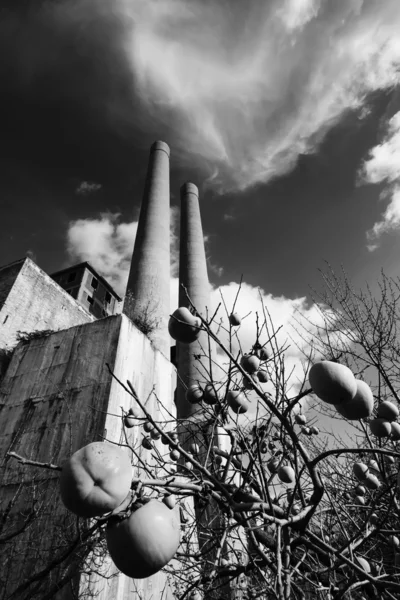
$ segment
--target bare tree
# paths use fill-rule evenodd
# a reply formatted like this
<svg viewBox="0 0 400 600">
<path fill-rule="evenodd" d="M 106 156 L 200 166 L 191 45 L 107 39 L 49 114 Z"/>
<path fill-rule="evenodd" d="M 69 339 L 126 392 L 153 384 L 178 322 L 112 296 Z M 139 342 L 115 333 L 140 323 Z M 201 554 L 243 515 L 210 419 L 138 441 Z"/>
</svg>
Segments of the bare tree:
<svg viewBox="0 0 400 600">
<path fill-rule="evenodd" d="M 241 347 L 239 319 L 228 319 L 235 307 L 220 315 L 221 306 L 208 320 L 199 316 L 201 327 L 218 347 L 217 356 L 209 356 L 209 346 L 204 347 L 198 365 L 208 380 L 207 398 L 204 385 L 197 398 L 199 412 L 191 419 L 159 418 L 161 411 L 150 413 L 130 382 L 118 382 L 132 398 L 132 412 L 119 415 L 126 427 L 135 427 L 141 432 L 133 446 L 127 434 L 120 444 L 128 448 L 136 468 L 129 494 L 120 508 L 89 523 L 78 519 L 75 531 L 79 533 L 79 545 L 72 535 L 66 579 L 56 582 L 61 588 L 81 569 L 90 553 L 105 556 L 104 534 L 111 519 L 126 517 L 153 498 L 172 504 L 171 495 L 179 507 L 181 526 L 181 544 L 174 558 L 165 568 L 178 599 L 327 599 L 400 598 L 399 492 L 397 482 L 400 430 L 395 418 L 389 421 L 388 436 L 373 435 L 370 424 L 381 404 L 389 400 L 398 409 L 399 378 L 398 303 L 400 284 L 382 275 L 379 294 L 355 291 L 346 278 L 331 273 L 325 274 L 325 294 L 315 299 L 320 312 L 314 322 L 298 317 L 296 329 L 284 333 L 279 324 L 274 324 L 265 305 L 255 317 L 255 338 L 250 348 Z M 313 392 L 307 377 L 312 364 L 325 360 L 348 366 L 356 378 L 366 382 L 374 397 L 374 415 L 348 422 L 333 405 L 321 401 Z M 324 432 L 327 415 L 343 426 L 341 434 Z M 21 582 L 19 591 L 3 598 L 25 598 L 24 591 L 34 589 L 35 582 Z M 360 481 L 353 473 L 354 463 L 366 464 L 368 480 Z M 0 538 L 29 527 L 31 516 L 26 514 L 25 520 Z M 7 511 L 3 512 L 3 522 L 7 522 Z M 294 353 L 298 364 L 293 367 Z"/>
</svg>

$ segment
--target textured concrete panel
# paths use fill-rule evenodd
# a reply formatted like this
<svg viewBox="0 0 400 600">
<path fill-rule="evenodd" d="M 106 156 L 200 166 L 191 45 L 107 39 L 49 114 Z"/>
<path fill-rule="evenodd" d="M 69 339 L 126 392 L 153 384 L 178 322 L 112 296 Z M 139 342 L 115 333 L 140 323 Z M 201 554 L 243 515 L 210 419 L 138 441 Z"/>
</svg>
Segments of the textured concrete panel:
<svg viewBox="0 0 400 600">
<path fill-rule="evenodd" d="M 22 260 L 8 268 L 0 269 L 0 291 L 3 295 L 3 303 L 0 310 L 0 348 L 11 348 L 16 345 L 18 332 L 31 333 L 37 331 L 51 330 L 56 331 L 81 324 L 92 322 L 95 318 L 84 310 L 75 300 L 29 258 Z M 14 273 L 18 266 L 18 273 Z"/>
<path fill-rule="evenodd" d="M 164 423 L 174 411 L 172 391 L 176 382 L 174 367 L 129 320 L 125 315 L 118 315 L 37 338 L 18 345 L 0 388 L 0 512 L 11 506 L 5 530 L 0 531 L 0 538 L 24 527 L 26 516 L 31 514 L 33 505 L 37 502 L 38 514 L 26 530 L 2 546 L 3 556 L 7 557 L 0 565 L 0 578 L 7 583 L 0 593 L 1 599 L 33 575 L 55 561 L 54 567 L 36 584 L 18 591 L 17 600 L 40 600 L 49 597 L 59 600 L 72 600 L 73 596 L 69 584 L 57 591 L 69 573 L 73 573 L 82 557 L 74 552 L 60 568 L 56 562 L 78 535 L 76 518 L 61 505 L 58 488 L 59 472 L 20 464 L 5 456 L 10 450 L 31 460 L 61 465 L 74 451 L 92 441 L 109 440 L 138 446 L 138 453 L 148 465 L 157 464 L 153 455 L 141 449 L 142 430 L 139 423 L 125 435 L 122 419 L 122 409 L 127 411 L 133 400 L 112 378 L 106 363 L 122 381 L 131 380 L 150 412 Z M 121 575 L 109 580 L 93 575 L 89 578 L 72 577 L 71 584 L 75 594 L 86 599 L 88 590 L 101 600 L 125 599 L 134 588 L 149 596 L 150 588 L 154 598 L 161 598 L 166 582 L 165 576 L 160 574 L 144 581 L 134 581 Z M 102 568 L 107 576 L 117 571 L 105 554 Z M 165 411 L 159 410 L 158 398 L 165 407 Z"/>
</svg>

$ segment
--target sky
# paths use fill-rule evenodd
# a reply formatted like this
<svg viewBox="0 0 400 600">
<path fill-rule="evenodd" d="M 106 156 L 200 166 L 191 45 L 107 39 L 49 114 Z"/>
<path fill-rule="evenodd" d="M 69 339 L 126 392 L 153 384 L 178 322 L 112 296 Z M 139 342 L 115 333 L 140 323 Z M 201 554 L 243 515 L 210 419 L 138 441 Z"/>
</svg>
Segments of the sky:
<svg viewBox="0 0 400 600">
<path fill-rule="evenodd" d="M 400 234 L 400 9 L 397 0 L 119 0 L 107 4 L 100 0 L 50 0 L 32 3 L 3 2 L 0 11 L 0 154 L 2 165 L 0 180 L 0 264 L 6 264 L 29 254 L 48 274 L 82 260 L 88 260 L 123 294 L 135 234 L 150 144 L 159 138 L 171 147 L 172 276 L 176 278 L 177 225 L 179 218 L 179 186 L 192 180 L 199 188 L 210 279 L 216 298 L 221 290 L 232 299 L 242 276 L 246 292 L 243 310 L 254 310 L 260 296 L 271 305 L 278 324 L 288 321 L 296 309 L 313 314 L 312 288 L 321 289 L 320 271 L 328 261 L 336 270 L 343 266 L 356 287 L 375 282 L 382 268 L 395 278 L 399 275 Z"/>
</svg>

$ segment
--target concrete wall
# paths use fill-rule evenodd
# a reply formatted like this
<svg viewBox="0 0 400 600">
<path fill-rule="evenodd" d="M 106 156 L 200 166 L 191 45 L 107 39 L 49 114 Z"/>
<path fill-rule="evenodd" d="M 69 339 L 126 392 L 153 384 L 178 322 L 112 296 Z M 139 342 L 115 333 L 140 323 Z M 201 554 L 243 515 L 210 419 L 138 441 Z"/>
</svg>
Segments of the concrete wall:
<svg viewBox="0 0 400 600">
<path fill-rule="evenodd" d="M 30 259 L 26 258 L 0 270 L 0 348 L 10 348 L 16 345 L 18 331 L 31 333 L 36 331 L 51 330 L 58 330 L 94 321 L 95 317 L 86 312 L 76 301 Z"/>
<path fill-rule="evenodd" d="M 0 387 L 0 487 L 0 513 L 10 508 L 0 539 L 11 538 L 2 547 L 3 561 L 0 565 L 0 577 L 5 583 L 0 598 L 4 598 L 32 574 L 38 573 L 50 563 L 56 562 L 77 536 L 77 519 L 62 507 L 58 491 L 59 472 L 20 464 L 5 456 L 10 450 L 32 460 L 60 464 L 77 449 L 91 442 L 106 438 L 113 441 L 125 441 L 125 432 L 120 415 L 132 405 L 132 399 L 112 378 L 107 368 L 107 362 L 122 381 L 131 380 L 141 398 L 146 398 L 151 411 L 161 416 L 152 389 L 173 414 L 172 391 L 175 385 L 174 368 L 160 352 L 154 350 L 149 340 L 133 326 L 126 316 L 118 315 L 37 338 L 18 345 Z M 134 581 L 121 575 L 109 581 L 94 575 L 80 578 L 72 577 L 68 585 L 58 592 L 56 587 L 75 570 L 63 568 L 57 565 L 35 584 L 19 592 L 15 600 L 72 599 L 71 587 L 83 597 L 88 598 L 88 592 L 102 600 L 124 599 L 134 590 L 143 592 L 142 598 L 170 598 L 171 594 L 162 594 L 166 581 L 162 574 L 142 581 Z M 142 435 L 140 426 L 130 429 L 127 440 L 134 447 L 140 445 Z M 108 576 L 116 570 L 106 555 L 102 568 Z M 34 520 L 26 526 L 34 502 L 38 511 Z M 76 553 L 68 559 L 73 568 L 81 558 Z M 150 453 L 139 448 L 139 453 L 147 452 L 143 458 L 150 464 L 154 461 Z M 24 531 L 12 539 L 12 533 L 25 527 Z"/>
</svg>

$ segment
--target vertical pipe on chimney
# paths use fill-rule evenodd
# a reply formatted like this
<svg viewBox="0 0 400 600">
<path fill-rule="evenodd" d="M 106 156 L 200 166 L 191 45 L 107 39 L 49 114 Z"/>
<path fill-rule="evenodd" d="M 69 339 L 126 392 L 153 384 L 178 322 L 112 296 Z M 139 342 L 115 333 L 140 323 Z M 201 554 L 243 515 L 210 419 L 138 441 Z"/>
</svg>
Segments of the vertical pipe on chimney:
<svg viewBox="0 0 400 600">
<path fill-rule="evenodd" d="M 168 319 L 170 311 L 170 206 L 169 162 L 170 150 L 167 144 L 161 141 L 157 141 L 151 146 L 147 174 L 135 243 L 128 281 L 123 311 L 151 340 L 156 348 L 169 358 L 170 352 L 170 341 L 168 331 Z"/>
<path fill-rule="evenodd" d="M 181 214 L 180 237 L 179 287 L 179 306 L 189 306 L 189 302 L 182 284 L 187 290 L 188 294 L 196 309 L 202 316 L 206 317 L 206 309 L 209 305 L 210 294 L 203 235 L 199 205 L 199 196 L 198 189 L 193 183 L 186 183 L 181 188 Z M 188 344 L 177 343 L 177 360 L 178 380 L 176 401 L 178 418 L 183 418 L 191 416 L 199 410 L 198 406 L 188 403 L 185 396 L 186 386 L 199 382 L 203 384 L 206 379 L 204 368 L 209 369 L 209 359 L 203 356 L 202 360 L 197 359 L 196 356 L 208 354 L 208 337 L 203 331 L 195 342 Z"/>
</svg>

